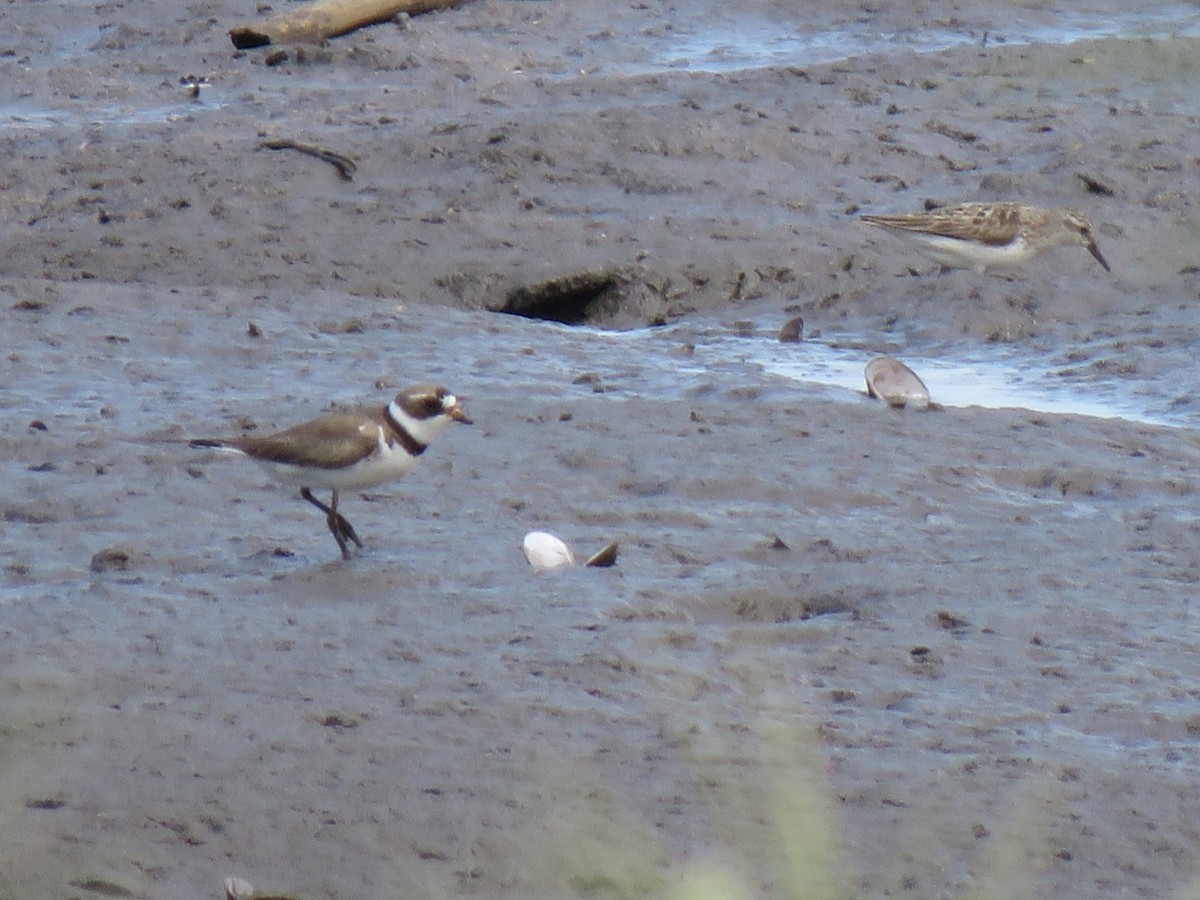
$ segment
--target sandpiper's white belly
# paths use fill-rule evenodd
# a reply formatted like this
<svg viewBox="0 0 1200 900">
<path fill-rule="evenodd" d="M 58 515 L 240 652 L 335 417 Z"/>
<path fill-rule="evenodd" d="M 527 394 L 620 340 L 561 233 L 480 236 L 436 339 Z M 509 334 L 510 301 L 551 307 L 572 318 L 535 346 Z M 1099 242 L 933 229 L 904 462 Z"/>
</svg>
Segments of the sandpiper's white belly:
<svg viewBox="0 0 1200 900">
<path fill-rule="evenodd" d="M 972 268 L 981 271 L 995 267 L 1018 266 L 1033 255 L 1027 242 L 1019 237 L 1007 244 L 1001 245 L 992 245 L 942 236 L 904 232 L 896 232 L 921 247 L 929 257 L 941 265 L 953 268 Z"/>
</svg>

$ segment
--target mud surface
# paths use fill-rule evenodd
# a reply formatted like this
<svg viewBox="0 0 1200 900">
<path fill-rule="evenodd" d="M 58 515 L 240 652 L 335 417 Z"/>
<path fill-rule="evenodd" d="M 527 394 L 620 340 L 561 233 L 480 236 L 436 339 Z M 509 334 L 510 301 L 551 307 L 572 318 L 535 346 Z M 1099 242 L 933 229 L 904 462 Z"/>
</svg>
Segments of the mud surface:
<svg viewBox="0 0 1200 900">
<path fill-rule="evenodd" d="M 0 361 L 4 490 L 0 503 L 0 896 L 217 897 L 228 874 L 298 898 L 684 896 L 834 896 L 1164 896 L 1191 884 L 1200 844 L 1195 788 L 1200 776 L 1196 347 L 1200 68 L 1187 36 L 1021 45 L 991 4 L 958 3 L 952 20 L 922 3 L 821 7 L 797 23 L 792 4 L 594 4 L 493 0 L 375 28 L 267 64 L 269 49 L 235 54 L 225 32 L 257 12 L 225 0 L 187 6 L 15 2 L 0 9 L 0 297 L 8 350 Z M 188 437 L 286 426 L 342 402 L 385 399 L 402 384 L 439 380 L 463 397 L 476 425 L 451 429 L 404 482 L 342 500 L 367 549 L 343 564 L 317 512 L 249 464 L 186 449 Z M 763 371 L 775 330 L 797 314 L 811 335 L 901 357 L 1002 345 L 1052 364 L 1083 393 L 1120 385 L 1174 426 L 1006 409 L 891 410 L 859 394 Z M 1061 249 L 1010 275 L 942 274 L 854 214 L 918 210 L 926 200 L 1011 199 L 1087 210 L 1113 274 L 1079 249 Z M 748 33 L 957 34 L 957 46 L 740 68 L 696 42 L 742 28 Z M 557 532 L 583 555 L 618 537 L 617 567 L 532 575 L 518 549 L 528 529 Z M 540 323 L 490 312 L 562 278 L 586 321 L 618 332 Z M 314 156 L 258 146 L 276 137 L 319 144 L 356 161 L 351 181 Z M 751 341 L 745 354 L 712 350 L 714 330 Z M 179 82 L 204 77 L 197 101 Z"/>
</svg>

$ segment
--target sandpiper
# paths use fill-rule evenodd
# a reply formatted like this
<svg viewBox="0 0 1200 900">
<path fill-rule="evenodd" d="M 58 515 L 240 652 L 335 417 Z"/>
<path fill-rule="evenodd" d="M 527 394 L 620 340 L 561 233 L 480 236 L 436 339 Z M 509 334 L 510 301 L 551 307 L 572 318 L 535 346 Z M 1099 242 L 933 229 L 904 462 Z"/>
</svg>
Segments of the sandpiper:
<svg viewBox="0 0 1200 900">
<path fill-rule="evenodd" d="M 348 542 L 364 546 L 349 522 L 338 511 L 339 491 L 375 487 L 406 474 L 432 441 L 453 421 L 471 424 L 455 396 L 439 385 L 421 385 L 400 392 L 390 403 L 381 407 L 358 407 L 336 411 L 273 434 L 249 437 L 191 440 L 190 447 L 209 448 L 245 455 L 263 467 L 279 482 L 300 487 L 301 496 L 325 513 L 327 524 L 345 559 L 351 558 Z M 331 489 L 333 498 L 328 506 L 313 496 L 312 488 Z"/>
<path fill-rule="evenodd" d="M 1045 250 L 1064 245 L 1084 246 L 1107 272 L 1111 268 L 1097 247 L 1090 220 L 1076 209 L 1045 209 L 1012 202 L 969 203 L 907 215 L 862 215 L 861 220 L 869 224 L 879 226 L 918 242 L 923 250 L 942 266 L 950 268 L 970 268 L 982 273 L 992 267 L 1018 266 Z"/>
</svg>

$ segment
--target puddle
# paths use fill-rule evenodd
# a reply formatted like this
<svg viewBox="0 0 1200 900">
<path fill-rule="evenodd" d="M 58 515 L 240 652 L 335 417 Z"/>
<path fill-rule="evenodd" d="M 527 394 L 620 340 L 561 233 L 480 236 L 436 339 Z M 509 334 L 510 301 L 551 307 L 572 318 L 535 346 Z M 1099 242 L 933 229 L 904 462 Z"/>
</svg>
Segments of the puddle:
<svg viewBox="0 0 1200 900">
<path fill-rule="evenodd" d="M 1027 409 L 1040 412 L 1126 419 L 1159 425 L 1181 425 L 1152 414 L 1131 393 L 1113 384 L 1084 385 L 1065 381 L 1054 368 L 1046 366 L 1043 358 L 1009 352 L 987 353 L 979 350 L 948 358 L 904 354 L 896 355 L 922 378 L 934 401 L 944 406 Z M 765 372 L 803 381 L 816 382 L 858 391 L 864 390 L 864 369 L 872 355 L 859 350 L 812 342 L 788 358 L 781 358 L 780 348 L 763 351 L 761 363 Z"/>
<path fill-rule="evenodd" d="M 573 385 L 569 390 L 658 397 L 672 400 L 714 384 L 725 390 L 761 382 L 760 373 L 826 387 L 850 401 L 865 396 L 864 366 L 876 356 L 892 354 L 921 376 L 936 403 L 949 407 L 1016 408 L 1047 413 L 1122 419 L 1169 427 L 1195 427 L 1194 414 L 1187 410 L 1172 411 L 1171 399 L 1143 380 L 1065 378 L 1053 353 L 1004 345 L 973 345 L 948 354 L 943 348 L 909 353 L 871 352 L 853 335 L 840 335 L 837 341 L 806 340 L 797 344 L 781 344 L 765 326 L 752 336 L 739 335 L 717 322 L 697 322 L 625 333 L 502 317 L 516 347 L 525 341 L 529 346 L 506 361 L 484 353 L 484 370 L 513 384 L 561 384 L 563 370 L 572 373 Z"/>
<path fill-rule="evenodd" d="M 1153 384 L 1116 379 L 1088 380 L 1064 377 L 1052 354 L 1007 346 L 975 345 L 948 354 L 941 349 L 912 353 L 886 353 L 869 350 L 852 335 L 843 335 L 835 342 L 811 340 L 790 344 L 781 343 L 763 329 L 753 336 L 741 336 L 717 323 L 700 323 L 634 332 L 607 332 L 588 329 L 565 329 L 592 333 L 593 339 L 634 344 L 659 343 L 656 353 L 637 353 L 637 365 L 643 368 L 641 390 L 654 387 L 674 395 L 697 379 L 713 378 L 745 366 L 776 376 L 861 396 L 865 394 L 864 367 L 879 355 L 895 356 L 920 376 L 934 401 L 942 406 L 1029 409 L 1040 413 L 1093 416 L 1100 419 L 1123 419 L 1170 427 L 1194 427 L 1187 413 L 1170 414 L 1170 397 L 1159 396 Z M 601 359 L 619 361 L 623 354 L 609 354 L 607 347 Z"/>
<path fill-rule="evenodd" d="M 178 103 L 140 106 L 128 104 L 94 107 L 89 107 L 85 115 L 73 109 L 56 109 L 11 107 L 0 114 L 0 128 L 7 130 L 41 131 L 68 128 L 85 128 L 97 126 L 136 126 L 177 122 L 208 111 L 216 111 L 226 106 L 224 102 L 191 103 L 182 101 Z"/>
<path fill-rule="evenodd" d="M 634 74 L 649 74 L 666 69 L 702 72 L 724 72 L 772 66 L 827 63 L 858 56 L 905 51 L 930 52 L 981 42 L 985 36 L 993 44 L 1066 44 L 1081 40 L 1115 37 L 1130 38 L 1200 37 L 1200 10 L 1189 4 L 1164 4 L 1118 15 L 1096 12 L 1041 13 L 1034 10 L 1007 10 L 1005 28 L 992 33 L 952 18 L 946 28 L 874 32 L 858 23 L 823 26 L 805 23 L 790 32 L 776 22 L 741 20 L 735 23 L 705 24 L 675 29 L 670 36 L 654 40 L 648 63 Z"/>
<path fill-rule="evenodd" d="M 210 344 L 229 344 L 249 354 L 253 342 L 223 321 L 202 327 L 187 317 L 177 319 L 158 307 L 152 290 L 90 285 L 78 297 L 122 342 L 90 340 L 87 347 L 71 351 L 73 360 L 90 368 L 87 386 L 81 389 L 77 369 L 60 365 L 56 355 L 33 364 L 16 358 L 11 374 L 25 389 L 3 397 L 6 413 L 17 421 L 46 417 L 48 403 L 68 418 L 97 425 L 104 397 L 117 396 L 137 384 L 142 403 L 122 409 L 128 425 L 149 431 L 161 426 L 162 408 L 214 389 L 223 402 L 252 404 L 263 396 L 290 397 L 303 382 L 305 395 L 345 399 L 347 383 L 342 369 L 312 365 L 336 344 L 339 358 L 375 360 L 380 333 L 417 329 L 429 338 L 408 348 L 408 370 L 491 393 L 634 396 L 672 401 L 709 393 L 761 387 L 772 376 L 826 389 L 832 399 L 865 403 L 864 368 L 871 359 L 885 354 L 899 358 L 924 380 L 933 401 L 944 406 L 1026 409 L 1051 414 L 1071 414 L 1188 428 L 1200 426 L 1200 412 L 1173 399 L 1195 394 L 1184 371 L 1142 377 L 1090 372 L 1078 362 L 1067 367 L 1059 354 L 1079 348 L 968 343 L 893 350 L 867 335 L 844 333 L 786 344 L 778 342 L 776 323 L 742 322 L 736 330 L 715 318 L 631 331 L 613 331 L 533 320 L 510 315 L 439 310 L 380 310 L 365 319 L 364 333 L 326 334 L 263 302 L 252 317 L 270 339 L 277 364 L 256 374 L 252 384 L 213 376 L 206 368 Z M 34 348 L 49 340 L 68 347 L 79 337 L 69 300 L 60 312 L 23 319 L 14 339 Z M 315 308 L 336 308 L 344 302 L 334 294 L 314 293 Z M 148 328 L 143 315 L 152 309 L 155 326 Z M 438 348 L 453 346 L 452 363 Z"/>
<path fill-rule="evenodd" d="M 817 12 L 797 13 L 789 22 L 745 15 L 729 20 L 681 11 L 669 27 L 622 35 L 623 41 L 643 49 L 635 63 L 609 61 L 601 47 L 584 50 L 584 58 L 564 67 L 562 48 L 553 49 L 529 69 L 551 77 L 575 78 L 580 73 L 613 77 L 648 75 L 671 71 L 724 72 L 773 66 L 825 63 L 857 56 L 911 51 L 930 52 L 981 42 L 985 34 L 993 44 L 1070 43 L 1077 40 L 1111 37 L 1141 38 L 1200 35 L 1200 10 L 1193 4 L 1163 3 L 1116 15 L 1109 10 L 1069 11 L 1005 10 L 1004 28 L 988 32 L 986 24 L 949 17 L 943 27 L 894 27 L 883 15 L 878 25 L 842 19 L 821 21 Z M 0 100 L 0 127 L 33 130 L 96 125 L 131 126 L 169 122 L 180 117 L 223 108 L 229 100 L 206 87 L 203 102 L 194 105 L 161 103 L 106 105 L 91 100 L 46 107 L 20 100 Z M 288 79 L 267 89 L 285 91 L 302 83 L 309 90 L 326 90 L 338 94 L 354 94 L 380 87 L 375 80 L 366 85 L 336 70 L 306 76 L 291 72 Z M 68 64 L 93 51 L 98 31 L 86 29 L 57 37 L 56 45 L 40 55 L 39 66 Z"/>
</svg>

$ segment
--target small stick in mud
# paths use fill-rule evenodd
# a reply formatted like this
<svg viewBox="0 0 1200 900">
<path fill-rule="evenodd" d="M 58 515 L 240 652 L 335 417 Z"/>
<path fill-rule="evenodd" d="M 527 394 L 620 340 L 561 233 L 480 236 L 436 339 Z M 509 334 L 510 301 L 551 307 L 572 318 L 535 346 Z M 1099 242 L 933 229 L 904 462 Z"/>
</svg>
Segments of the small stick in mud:
<svg viewBox="0 0 1200 900">
<path fill-rule="evenodd" d="M 354 161 L 343 155 L 315 145 L 295 141 L 288 139 L 280 138 L 264 140 L 258 144 L 259 148 L 272 149 L 291 149 L 320 159 L 334 166 L 337 170 L 340 177 L 347 181 L 351 181 L 356 168 Z"/>
</svg>

